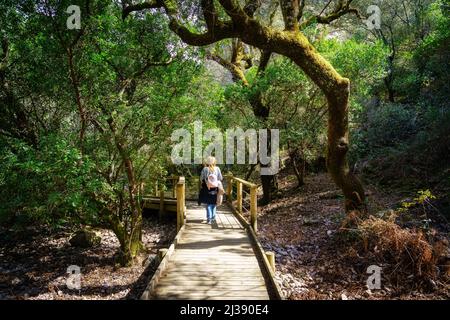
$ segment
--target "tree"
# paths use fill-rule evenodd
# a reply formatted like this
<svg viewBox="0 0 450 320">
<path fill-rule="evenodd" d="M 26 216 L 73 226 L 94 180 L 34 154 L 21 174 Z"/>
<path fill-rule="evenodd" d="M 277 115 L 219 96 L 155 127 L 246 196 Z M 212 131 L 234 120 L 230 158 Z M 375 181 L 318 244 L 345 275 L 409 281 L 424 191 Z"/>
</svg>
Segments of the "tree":
<svg viewBox="0 0 450 320">
<path fill-rule="evenodd" d="M 252 86 L 245 74 L 245 70 L 252 66 L 255 56 L 247 52 L 243 42 L 239 39 L 233 39 L 231 45 L 229 59 L 225 59 L 215 50 L 207 55 L 209 59 L 213 60 L 229 71 L 234 82 L 238 83 L 247 89 L 247 99 L 255 117 L 264 125 L 267 126 L 268 122 L 267 121 L 270 114 L 270 109 L 265 103 L 262 98 L 262 93 L 259 88 Z M 261 179 L 263 191 L 262 203 L 269 203 L 272 198 L 272 192 L 277 189 L 276 175 L 261 175 Z M 262 77 L 270 59 L 271 52 L 263 51 L 260 53 L 257 77 Z"/>
<path fill-rule="evenodd" d="M 317 15 L 313 15 L 308 19 L 303 19 L 305 6 L 305 1 L 293 0 L 284 0 L 280 2 L 285 26 L 284 30 L 278 30 L 264 25 L 255 18 L 255 12 L 261 6 L 259 1 L 247 1 L 243 7 L 233 0 L 219 0 L 219 8 L 213 0 L 201 0 L 201 8 L 204 22 L 206 26 L 206 31 L 201 33 L 191 31 L 180 19 L 180 10 L 175 1 L 156 0 L 135 5 L 125 5 L 123 12 L 124 17 L 134 11 L 152 8 L 163 8 L 169 19 L 170 29 L 174 32 L 187 44 L 197 46 L 206 46 L 228 38 L 239 38 L 245 43 L 266 51 L 280 54 L 286 56 L 299 66 L 305 73 L 321 90 L 327 99 L 328 107 L 328 136 L 327 167 L 334 181 L 342 190 L 346 199 L 345 206 L 348 211 L 364 209 L 365 194 L 361 183 L 349 169 L 346 156 L 349 149 L 348 114 L 348 108 L 350 89 L 350 81 L 339 74 L 328 61 L 319 54 L 301 30 L 306 26 L 314 22 L 328 24 L 344 15 L 358 12 L 351 5 L 353 1 L 349 0 L 330 1 L 327 6 L 333 1 L 335 6 L 329 10 L 324 10 Z M 218 18 L 223 11 L 228 16 L 226 20 Z"/>
<path fill-rule="evenodd" d="M 427 35 L 430 29 L 430 21 L 426 14 L 429 7 L 433 1 L 429 0 L 400 0 L 381 3 L 380 8 L 382 13 L 381 28 L 371 30 L 371 33 L 378 39 L 382 41 L 389 51 L 386 58 L 387 64 L 387 73 L 384 82 L 387 93 L 387 101 L 395 103 L 401 90 L 397 79 L 404 74 L 405 70 L 404 63 L 400 62 L 404 57 L 404 46 L 408 47 L 408 52 L 414 51 L 420 43 Z"/>
<path fill-rule="evenodd" d="M 0 207 L 1 216 L 14 217 L 23 216 L 56 224 L 62 221 L 107 227 L 114 231 L 120 243 L 120 263 L 129 265 L 142 249 L 142 197 L 145 185 L 153 185 L 153 181 L 160 178 L 165 172 L 171 132 L 176 128 L 183 126 L 190 116 L 194 117 L 209 101 L 194 101 L 201 96 L 197 78 L 204 71 L 198 63 L 197 52 L 185 47 L 167 27 L 161 16 L 148 16 L 143 19 L 122 21 L 120 7 L 105 2 L 79 0 L 83 17 L 81 30 L 64 30 L 66 19 L 65 11 L 70 1 L 52 1 L 26 6 L 14 0 L 6 10 L 7 14 L 16 13 L 19 18 L 15 26 L 1 25 L 0 35 L 8 40 L 0 51 L 1 63 L 1 121 L 13 125 L 2 127 L 0 142 L 2 153 Z M 13 122 L 21 109 L 37 138 L 35 143 L 28 138 L 28 134 Z M 56 127 L 50 124 L 54 121 L 60 124 Z M 11 25 L 16 20 L 7 20 Z"/>
</svg>

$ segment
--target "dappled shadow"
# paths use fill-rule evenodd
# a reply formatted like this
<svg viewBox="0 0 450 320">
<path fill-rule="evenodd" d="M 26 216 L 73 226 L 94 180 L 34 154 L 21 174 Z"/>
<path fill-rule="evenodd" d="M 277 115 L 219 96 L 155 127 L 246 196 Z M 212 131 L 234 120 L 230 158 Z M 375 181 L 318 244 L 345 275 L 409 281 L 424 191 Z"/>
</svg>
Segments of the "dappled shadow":
<svg viewBox="0 0 450 320">
<path fill-rule="evenodd" d="M 151 264 L 144 269 L 139 258 L 132 267 L 118 268 L 116 264 L 119 244 L 114 234 L 110 231 L 103 229 L 99 230 L 102 240 L 100 245 L 90 248 L 80 248 L 72 247 L 68 241 L 71 235 L 70 230 L 56 233 L 52 230 L 48 230 L 38 227 L 33 227 L 23 233 L 12 233 L 1 232 L 0 241 L 0 299 L 79 299 L 83 298 L 94 299 L 138 299 L 153 272 Z M 175 226 L 171 224 L 162 224 L 153 219 L 144 219 L 144 240 L 148 249 L 154 250 L 171 242 L 175 233 Z M 73 264 L 81 268 L 81 290 L 71 290 L 67 288 L 67 280 L 69 276 L 66 269 Z"/>
<path fill-rule="evenodd" d="M 181 243 L 177 245 L 177 250 L 190 249 L 196 249 L 200 248 L 204 249 L 213 248 L 219 248 L 224 246 L 228 246 L 232 245 L 236 247 L 239 247 L 246 250 L 252 247 L 248 242 L 248 238 L 245 236 L 233 239 L 225 239 L 227 240 L 221 239 L 213 240 L 197 242 L 185 243 Z"/>
<path fill-rule="evenodd" d="M 151 259 L 144 271 L 143 271 L 139 277 L 132 285 L 130 290 L 124 299 L 129 300 L 136 300 L 140 299 L 158 266 L 157 264 L 157 260 L 156 256 L 150 256 L 149 259 Z"/>
</svg>

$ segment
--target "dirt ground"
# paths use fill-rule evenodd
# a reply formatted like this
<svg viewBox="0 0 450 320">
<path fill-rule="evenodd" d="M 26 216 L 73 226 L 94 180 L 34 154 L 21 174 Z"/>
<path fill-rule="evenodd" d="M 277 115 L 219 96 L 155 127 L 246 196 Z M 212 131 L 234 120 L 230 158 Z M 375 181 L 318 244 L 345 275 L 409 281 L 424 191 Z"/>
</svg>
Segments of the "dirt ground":
<svg viewBox="0 0 450 320">
<path fill-rule="evenodd" d="M 4 230 L 0 230 L 0 299 L 71 300 L 94 300 L 139 299 L 155 268 L 148 257 L 153 257 L 156 253 L 158 248 L 169 246 L 175 235 L 175 224 L 172 220 L 160 224 L 156 218 L 149 217 L 144 219 L 143 234 L 143 242 L 149 253 L 142 255 L 132 267 L 121 268 L 116 267 L 115 256 L 120 244 L 112 231 L 104 229 L 95 229 L 101 237 L 101 244 L 95 247 L 86 249 L 72 247 L 68 242 L 72 234 L 69 230 L 52 234 L 46 229 L 31 227 L 20 233 Z M 75 290 L 68 289 L 66 282 L 68 278 L 67 268 L 72 265 L 80 266 L 81 272 L 81 290 Z"/>
<path fill-rule="evenodd" d="M 295 189 L 296 181 L 294 176 L 286 176 L 280 179 L 281 197 L 263 208 L 258 218 L 259 236 L 264 248 L 276 253 L 277 281 L 284 295 L 288 299 L 441 299 L 450 299 L 448 265 L 447 274 L 430 283 L 415 283 L 413 278 L 407 283 L 392 283 L 392 273 L 401 272 L 393 267 L 374 260 L 370 253 L 362 254 L 357 252 L 343 240 L 338 231 L 344 217 L 342 196 L 326 174 L 315 174 L 307 177 L 305 186 Z M 403 197 L 394 193 L 384 194 L 366 185 L 369 204 L 369 212 L 376 212 L 383 209 L 395 207 Z M 369 276 L 366 269 L 371 265 L 379 265 L 381 269 L 381 290 L 368 290 L 366 283 Z M 448 237 L 449 233 L 448 223 L 442 222 L 439 216 L 433 221 L 440 226 L 441 237 Z M 389 274 L 383 274 L 383 270 L 388 270 Z"/>
<path fill-rule="evenodd" d="M 286 175 L 280 178 L 281 196 L 269 205 L 260 208 L 258 220 L 259 236 L 265 250 L 276 252 L 276 277 L 284 296 L 288 299 L 450 299 L 448 264 L 442 268 L 447 267 L 447 273 L 427 283 L 419 282 L 407 276 L 408 282 L 392 282 L 392 275 L 401 270 L 377 260 L 369 252 L 365 254 L 356 251 L 341 236 L 338 231 L 344 217 L 342 196 L 326 174 L 314 174 L 307 177 L 305 186 L 296 189 L 294 176 Z M 68 242 L 74 230 L 62 230 L 56 233 L 33 225 L 20 233 L 0 229 L 0 299 L 70 300 L 75 299 L 95 300 L 138 299 L 143 291 L 155 269 L 149 258 L 155 255 L 158 248 L 168 247 L 175 234 L 175 224 L 172 220 L 160 223 L 156 218 L 148 217 L 144 219 L 143 241 L 148 251 L 132 267 L 118 268 L 115 263 L 115 255 L 119 246 L 117 239 L 111 231 L 103 229 L 96 230 L 102 238 L 101 245 L 88 249 L 73 248 Z M 375 212 L 396 206 L 404 197 L 393 193 L 383 194 L 375 188 L 366 186 L 370 211 Z M 381 290 L 368 290 L 366 283 L 368 277 L 367 268 L 371 265 L 379 265 L 382 269 Z M 67 269 L 71 264 L 81 267 L 81 290 L 71 290 L 67 288 Z M 441 237 L 448 237 L 450 229 L 447 221 L 436 216 L 431 218 Z"/>
</svg>

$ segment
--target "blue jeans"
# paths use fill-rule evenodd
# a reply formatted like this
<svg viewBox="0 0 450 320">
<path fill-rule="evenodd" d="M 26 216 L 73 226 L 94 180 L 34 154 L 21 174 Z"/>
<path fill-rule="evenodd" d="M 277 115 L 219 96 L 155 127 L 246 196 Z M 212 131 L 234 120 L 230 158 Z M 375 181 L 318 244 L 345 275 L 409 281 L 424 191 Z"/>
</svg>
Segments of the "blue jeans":
<svg viewBox="0 0 450 320">
<path fill-rule="evenodd" d="M 207 214 L 207 221 L 211 221 L 211 220 L 215 219 L 216 213 L 216 204 L 208 204 L 206 208 Z"/>
</svg>

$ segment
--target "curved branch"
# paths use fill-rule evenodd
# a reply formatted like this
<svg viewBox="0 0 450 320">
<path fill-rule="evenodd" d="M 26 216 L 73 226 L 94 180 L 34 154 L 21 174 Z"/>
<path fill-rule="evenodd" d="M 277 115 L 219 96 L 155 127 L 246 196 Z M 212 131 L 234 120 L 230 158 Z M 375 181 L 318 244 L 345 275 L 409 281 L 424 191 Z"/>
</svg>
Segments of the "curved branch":
<svg viewBox="0 0 450 320">
<path fill-rule="evenodd" d="M 324 16 L 322 14 L 332 1 L 329 1 L 319 14 L 312 17 L 303 22 L 300 26 L 300 29 L 303 29 L 315 23 L 322 24 L 329 24 L 334 21 L 345 15 L 350 14 L 355 14 L 358 18 L 363 19 L 362 15 L 357 8 L 351 7 L 352 0 L 347 0 L 344 4 L 344 0 L 340 0 L 336 6 L 333 11 Z"/>
<path fill-rule="evenodd" d="M 163 8 L 164 6 L 164 1 L 162 0 L 150 0 L 152 1 L 143 2 L 143 3 L 127 5 L 125 3 L 122 12 L 122 19 L 125 19 L 131 12 L 140 11 L 147 9 L 158 8 Z"/>
<path fill-rule="evenodd" d="M 201 5 L 202 5 L 203 13 L 208 29 L 208 31 L 204 33 L 196 33 L 191 31 L 179 22 L 178 17 L 178 10 L 175 3 L 173 1 L 165 0 L 153 0 L 138 4 L 125 6 L 122 12 L 123 19 L 125 19 L 131 12 L 154 8 L 164 8 L 165 11 L 169 18 L 169 28 L 181 38 L 181 40 L 187 44 L 195 46 L 205 46 L 227 38 L 233 38 L 236 34 L 232 21 L 223 22 L 216 19 L 217 15 L 215 9 L 213 0 L 202 0 Z"/>
<path fill-rule="evenodd" d="M 237 33 L 234 28 L 231 22 L 223 23 L 225 22 L 218 22 L 212 30 L 210 29 L 206 32 L 201 34 L 192 32 L 188 29 L 182 25 L 175 19 L 171 19 L 169 24 L 169 28 L 179 36 L 181 40 L 187 44 L 195 46 L 202 46 L 209 45 L 224 39 L 236 37 Z"/>
<path fill-rule="evenodd" d="M 217 54 L 208 53 L 210 54 L 207 54 L 207 58 L 216 62 L 226 69 L 230 72 L 235 82 L 239 81 L 243 81 L 242 82 L 244 86 L 248 86 L 249 84 L 243 72 L 240 67 L 224 59 L 220 56 Z"/>
</svg>

